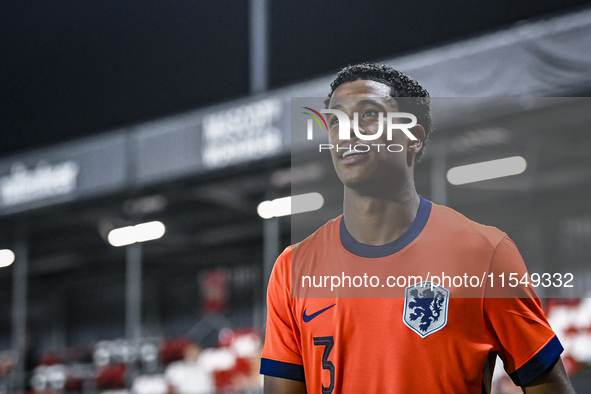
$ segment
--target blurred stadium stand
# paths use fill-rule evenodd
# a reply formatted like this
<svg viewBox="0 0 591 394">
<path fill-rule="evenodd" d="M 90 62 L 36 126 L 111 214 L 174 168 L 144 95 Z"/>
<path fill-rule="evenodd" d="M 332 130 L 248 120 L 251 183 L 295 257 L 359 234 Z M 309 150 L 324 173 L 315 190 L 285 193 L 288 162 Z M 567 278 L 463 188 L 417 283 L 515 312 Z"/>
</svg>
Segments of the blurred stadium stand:
<svg viewBox="0 0 591 394">
<path fill-rule="evenodd" d="M 190 342 L 203 349 L 199 361 L 219 392 L 257 392 L 261 387 L 256 365 L 263 326 L 265 224 L 255 209 L 261 201 L 290 194 L 293 190 L 322 192 L 326 202 L 323 210 L 274 220 L 279 236 L 270 251 L 273 256 L 292 242 L 300 240 L 339 212 L 342 192 L 328 162 L 303 157 L 291 140 L 291 97 L 325 97 L 331 76 L 180 115 L 10 157 L 0 159 L 0 248 L 14 249 L 17 261 L 0 273 L 0 393 L 23 390 L 15 385 L 19 364 L 30 372 L 26 379 L 32 390 L 43 392 L 94 392 L 156 394 L 176 392 L 166 367 L 183 359 Z M 591 189 L 591 100 L 584 97 L 591 93 L 591 9 L 532 23 L 415 54 L 385 61 L 417 78 L 433 95 L 436 131 L 417 172 L 417 187 L 421 195 L 452 207 L 474 220 L 500 227 L 515 240 L 532 272 L 574 272 L 578 288 L 590 289 Z M 575 384 L 582 388 L 591 383 L 591 316 L 587 299 L 580 294 L 539 289 L 540 296 L 557 298 L 547 302 L 548 313 L 567 349 L 565 356 Z M 109 246 L 106 236 L 111 229 L 159 219 L 166 225 L 165 237 L 141 246 L 141 334 L 130 335 L 127 318 L 126 249 Z M 444 168 L 518 153 L 529 161 L 528 171 L 518 176 L 461 186 L 446 185 Z"/>
</svg>

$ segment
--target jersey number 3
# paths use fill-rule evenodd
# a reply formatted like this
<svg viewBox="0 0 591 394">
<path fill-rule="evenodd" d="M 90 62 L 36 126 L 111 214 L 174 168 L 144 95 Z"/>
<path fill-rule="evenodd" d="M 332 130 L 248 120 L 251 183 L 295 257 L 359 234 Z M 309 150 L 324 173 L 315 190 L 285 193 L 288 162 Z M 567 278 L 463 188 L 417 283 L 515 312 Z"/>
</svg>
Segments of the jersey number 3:
<svg viewBox="0 0 591 394">
<path fill-rule="evenodd" d="M 316 346 L 324 346 L 322 362 L 323 369 L 328 370 L 330 374 L 330 382 L 328 387 L 322 386 L 322 394 L 330 394 L 333 392 L 335 383 L 334 384 L 335 376 L 335 367 L 333 363 L 328 360 L 330 353 L 334 345 L 334 340 L 333 336 L 327 336 L 325 337 L 313 337 L 315 347 Z"/>
</svg>

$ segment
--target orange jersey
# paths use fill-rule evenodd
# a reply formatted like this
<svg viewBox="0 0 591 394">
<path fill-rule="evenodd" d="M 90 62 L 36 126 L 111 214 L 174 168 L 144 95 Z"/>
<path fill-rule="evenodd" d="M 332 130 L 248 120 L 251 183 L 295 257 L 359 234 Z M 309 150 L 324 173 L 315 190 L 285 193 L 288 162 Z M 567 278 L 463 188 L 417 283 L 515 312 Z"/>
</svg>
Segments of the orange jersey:
<svg viewBox="0 0 591 394">
<path fill-rule="evenodd" d="M 523 261 L 512 241 L 498 229 L 477 224 L 454 211 L 421 198 L 421 207 L 411 227 L 397 240 L 382 246 L 370 246 L 357 243 L 347 232 L 342 216 L 329 222 L 304 241 L 285 250 L 278 258 L 269 282 L 267 299 L 268 311 L 265 343 L 261 363 L 261 374 L 306 382 L 308 394 L 357 393 L 489 393 L 496 355 L 501 356 L 506 369 L 517 385 L 526 385 L 538 377 L 556 361 L 563 349 L 547 322 L 534 290 L 526 284 L 519 284 L 519 297 L 502 297 L 493 289 L 500 286 L 499 272 L 518 273 L 520 280 L 526 272 Z M 388 288 L 394 282 L 376 281 L 348 289 L 317 288 L 313 281 L 315 267 L 328 267 L 345 280 L 355 272 L 371 267 L 373 273 L 386 271 L 394 278 L 422 277 L 420 281 L 408 282 L 398 289 Z M 450 276 L 449 282 L 433 287 L 428 274 Z M 452 277 L 475 278 L 473 283 L 452 283 Z M 383 296 L 392 290 L 394 296 Z M 308 282 L 306 272 L 313 278 Z"/>
</svg>

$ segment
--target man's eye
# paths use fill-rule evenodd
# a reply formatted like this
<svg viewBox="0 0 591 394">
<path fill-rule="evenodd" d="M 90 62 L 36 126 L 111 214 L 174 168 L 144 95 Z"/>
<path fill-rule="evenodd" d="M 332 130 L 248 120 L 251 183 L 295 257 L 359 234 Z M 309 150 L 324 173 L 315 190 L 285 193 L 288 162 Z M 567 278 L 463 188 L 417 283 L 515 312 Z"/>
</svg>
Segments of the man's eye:
<svg viewBox="0 0 591 394">
<path fill-rule="evenodd" d="M 378 115 L 378 112 L 373 110 L 368 110 L 363 113 L 363 117 L 367 117 L 376 116 Z"/>
<path fill-rule="evenodd" d="M 331 119 L 329 123 L 330 125 L 331 126 L 332 126 L 338 123 L 338 117 L 335 117 Z"/>
</svg>

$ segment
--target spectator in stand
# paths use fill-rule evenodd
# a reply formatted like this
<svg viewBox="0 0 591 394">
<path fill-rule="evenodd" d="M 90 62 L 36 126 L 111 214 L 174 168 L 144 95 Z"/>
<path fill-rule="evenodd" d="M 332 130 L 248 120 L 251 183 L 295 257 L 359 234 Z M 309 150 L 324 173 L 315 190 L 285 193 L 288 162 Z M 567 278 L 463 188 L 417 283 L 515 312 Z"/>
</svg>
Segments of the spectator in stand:
<svg viewBox="0 0 591 394">
<path fill-rule="evenodd" d="M 210 394 L 215 392 L 213 377 L 204 364 L 200 356 L 202 350 L 200 346 L 194 343 L 188 343 L 184 350 L 184 359 L 170 364 L 166 369 L 165 374 L 170 386 L 173 394 Z"/>
<path fill-rule="evenodd" d="M 237 359 L 237 368 L 241 363 L 241 362 L 245 364 L 245 368 L 237 372 L 233 380 L 234 388 L 238 391 L 244 394 L 257 393 L 262 392 L 263 386 L 263 375 L 259 374 L 260 366 L 260 359 L 262 351 L 262 347 L 257 354 L 251 355 L 245 358 L 241 358 Z"/>
</svg>

